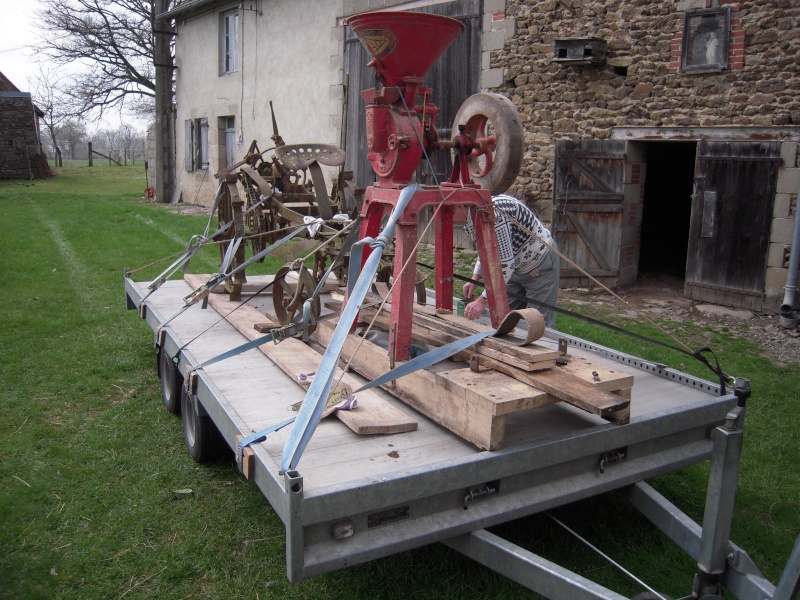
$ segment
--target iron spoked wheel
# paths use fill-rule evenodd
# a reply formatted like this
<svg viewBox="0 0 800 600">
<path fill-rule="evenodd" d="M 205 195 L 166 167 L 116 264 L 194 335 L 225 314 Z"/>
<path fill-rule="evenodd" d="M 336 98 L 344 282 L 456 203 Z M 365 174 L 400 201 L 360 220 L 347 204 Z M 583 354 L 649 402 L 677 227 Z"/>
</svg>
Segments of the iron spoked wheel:
<svg viewBox="0 0 800 600">
<path fill-rule="evenodd" d="M 453 137 L 458 135 L 458 125 L 465 125 L 465 133 L 481 143 L 480 147 L 474 150 L 467 160 L 471 177 L 474 182 L 495 195 L 505 192 L 514 182 L 521 168 L 524 146 L 523 129 L 520 115 L 511 101 L 501 94 L 480 93 L 469 97 L 459 109 L 454 120 Z"/>
<path fill-rule="evenodd" d="M 273 301 L 275 313 L 281 325 L 288 325 L 299 311 L 302 315 L 303 303 L 313 294 L 317 284 L 310 272 L 303 266 L 299 271 L 294 291 L 290 284 L 286 282 L 286 276 L 293 271 L 288 267 L 283 267 L 276 273 L 273 288 Z M 315 319 L 320 315 L 320 301 L 318 297 L 313 300 L 311 310 Z M 313 331 L 313 326 L 309 326 L 309 332 Z"/>
<path fill-rule="evenodd" d="M 201 415 L 197 403 L 197 399 L 190 394 L 183 387 L 181 395 L 181 412 L 185 441 L 189 455 L 197 462 L 202 464 L 218 460 L 224 457 L 228 449 L 224 440 L 210 417 L 206 415 Z"/>
<path fill-rule="evenodd" d="M 181 394 L 184 379 L 177 365 L 169 356 L 165 349 L 159 349 L 158 364 L 161 383 L 162 400 L 167 411 L 175 415 L 179 415 L 181 411 Z"/>
</svg>

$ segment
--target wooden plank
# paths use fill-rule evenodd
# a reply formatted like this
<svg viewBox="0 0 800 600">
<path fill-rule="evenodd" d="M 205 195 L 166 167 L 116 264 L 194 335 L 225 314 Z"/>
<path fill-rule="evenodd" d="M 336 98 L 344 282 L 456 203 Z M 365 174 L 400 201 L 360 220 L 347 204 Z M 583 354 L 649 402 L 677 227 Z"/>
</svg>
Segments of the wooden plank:
<svg viewBox="0 0 800 600">
<path fill-rule="evenodd" d="M 556 398 L 540 390 L 501 373 L 496 371 L 478 373 L 466 368 L 435 372 L 436 381 L 446 389 L 454 394 L 463 396 L 466 401 L 482 402 L 492 406 L 494 415 L 503 415 L 540 406 L 558 401 Z"/>
<path fill-rule="evenodd" d="M 492 407 L 480 402 L 474 397 L 465 401 L 465 397 L 452 394 L 438 383 L 434 374 L 421 369 L 382 387 L 414 408 L 478 447 L 491 450 L 503 448 L 505 415 L 494 415 Z M 372 380 L 391 370 L 387 351 L 363 338 L 351 334 L 346 337 L 341 354 L 344 359 L 350 361 L 350 366 L 368 379 Z M 321 321 L 312 337 L 326 347 L 336 327 L 331 321 Z"/>
<path fill-rule="evenodd" d="M 474 352 L 492 359 L 501 361 L 526 371 L 541 370 L 554 366 L 554 358 L 545 359 L 546 356 L 559 356 L 559 352 L 549 350 L 535 355 L 536 361 L 521 359 L 509 353 L 485 345 L 483 341 L 477 344 L 472 351 L 460 354 L 460 360 L 468 361 L 470 353 Z M 443 331 L 441 327 L 446 327 L 445 323 L 438 324 L 416 318 L 412 325 L 412 339 L 439 347 L 456 341 L 466 336 L 469 332 L 459 332 L 459 335 L 450 333 L 450 331 Z M 388 332 L 390 321 L 390 315 L 386 310 L 376 315 L 376 309 L 368 308 L 361 311 L 362 317 L 368 322 L 373 322 Z"/>
<path fill-rule="evenodd" d="M 500 352 L 514 356 L 529 362 L 533 362 L 554 360 L 560 356 L 559 352 L 533 344 L 525 346 L 519 345 L 520 339 L 510 335 L 498 338 L 494 337 L 485 338 L 479 344 Z M 414 310 L 415 314 L 421 315 L 422 319 L 428 318 L 428 322 L 433 323 L 436 328 L 459 332 L 463 335 L 488 331 L 494 331 L 494 328 L 482 324 L 448 312 L 440 312 L 432 307 L 415 305 Z M 458 329 L 449 329 L 448 325 Z"/>
<path fill-rule="evenodd" d="M 523 382 L 547 392 L 557 398 L 586 411 L 614 421 L 621 425 L 619 418 L 623 418 L 623 422 L 627 422 L 623 414 L 629 407 L 630 401 L 608 392 L 569 373 L 554 369 L 535 372 L 526 372 L 498 362 L 494 368 Z"/>
<path fill-rule="evenodd" d="M 357 434 L 398 433 L 417 430 L 418 425 L 417 421 L 370 390 L 358 394 L 359 408 L 351 411 L 337 411 L 335 416 Z M 298 339 L 289 338 L 276 345 L 271 343 L 259 346 L 260 350 L 293 379 L 301 372 L 316 371 L 321 359 L 321 355 Z M 226 320 L 250 340 L 262 336 L 254 327 L 255 323 L 264 320 L 264 314 L 253 306 L 244 305 L 233 313 L 227 314 L 240 303 L 229 301 L 226 296 L 209 296 L 209 304 L 221 314 L 228 315 Z M 208 279 L 208 276 L 187 275 L 185 281 L 195 288 Z M 360 386 L 361 382 L 346 374 L 341 381 L 355 389 Z M 337 371 L 337 380 L 341 373 Z"/>
<path fill-rule="evenodd" d="M 628 373 L 599 365 L 590 361 L 584 357 L 569 356 L 567 364 L 557 368 L 562 371 L 575 376 L 585 381 L 593 383 L 597 388 L 620 395 L 619 392 L 626 390 L 629 395 L 630 391 L 634 384 L 634 376 Z"/>
</svg>

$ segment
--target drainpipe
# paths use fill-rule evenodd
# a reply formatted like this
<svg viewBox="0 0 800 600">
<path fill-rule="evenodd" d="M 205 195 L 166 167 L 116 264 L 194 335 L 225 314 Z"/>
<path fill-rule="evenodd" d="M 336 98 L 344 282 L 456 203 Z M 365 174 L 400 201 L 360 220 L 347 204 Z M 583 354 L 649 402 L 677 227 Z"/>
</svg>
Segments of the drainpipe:
<svg viewBox="0 0 800 600">
<path fill-rule="evenodd" d="M 793 328 L 797 326 L 799 319 L 797 314 L 793 312 L 797 295 L 798 269 L 800 266 L 800 186 L 798 186 L 798 203 L 795 209 L 795 221 L 793 237 L 790 253 L 789 267 L 783 302 L 780 308 L 780 326 L 787 328 Z"/>
</svg>

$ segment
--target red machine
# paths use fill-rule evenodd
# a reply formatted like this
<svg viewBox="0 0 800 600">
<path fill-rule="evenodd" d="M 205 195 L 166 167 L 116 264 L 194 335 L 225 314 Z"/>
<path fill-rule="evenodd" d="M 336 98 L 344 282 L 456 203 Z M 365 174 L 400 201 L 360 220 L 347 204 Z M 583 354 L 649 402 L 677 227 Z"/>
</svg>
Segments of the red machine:
<svg viewBox="0 0 800 600">
<path fill-rule="evenodd" d="M 467 100 L 458 112 L 452 140 L 439 142 L 435 121 L 440 110 L 431 102 L 432 90 L 422 85 L 424 75 L 465 27 L 455 19 L 430 14 L 407 12 L 370 12 L 346 19 L 373 60 L 369 63 L 382 87 L 361 91 L 365 102 L 368 157 L 378 178 L 377 184 L 367 188 L 361 211 L 361 237 L 375 237 L 379 232 L 385 211 L 394 209 L 402 189 L 413 182 L 414 174 L 424 154 L 451 148 L 455 158 L 450 181 L 437 186 L 425 186 L 416 192 L 398 221 L 395 240 L 394 284 L 392 292 L 391 323 L 389 353 L 396 361 L 409 358 L 416 269 L 415 264 L 419 210 L 428 205 L 437 205 L 434 215 L 435 236 L 436 308 L 452 310 L 453 290 L 453 218 L 456 211 L 469 211 L 475 228 L 477 249 L 482 263 L 492 322 L 496 327 L 509 310 L 493 224 L 492 194 L 504 192 L 516 178 L 522 157 L 522 131 L 520 119 L 512 103 L 503 96 L 479 93 Z"/>
</svg>

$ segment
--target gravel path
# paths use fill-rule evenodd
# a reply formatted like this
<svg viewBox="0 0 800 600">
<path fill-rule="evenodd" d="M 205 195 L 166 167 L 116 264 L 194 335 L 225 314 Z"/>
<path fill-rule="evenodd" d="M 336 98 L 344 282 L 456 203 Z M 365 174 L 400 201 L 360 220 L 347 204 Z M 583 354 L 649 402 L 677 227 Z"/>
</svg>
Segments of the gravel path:
<svg viewBox="0 0 800 600">
<path fill-rule="evenodd" d="M 683 297 L 682 280 L 663 278 L 653 279 L 643 278 L 635 285 L 616 292 L 628 304 L 620 303 L 601 290 L 570 289 L 562 290 L 559 299 L 560 304 L 612 309 L 622 318 L 639 319 L 644 315 L 654 320 L 675 321 L 677 331 L 685 333 L 693 327 L 699 331 L 707 328 L 749 338 L 762 348 L 764 356 L 769 358 L 777 365 L 800 364 L 800 328 L 788 329 L 780 326 L 778 315 L 761 313 L 706 304 Z M 688 344 L 679 334 L 675 336 Z"/>
</svg>

